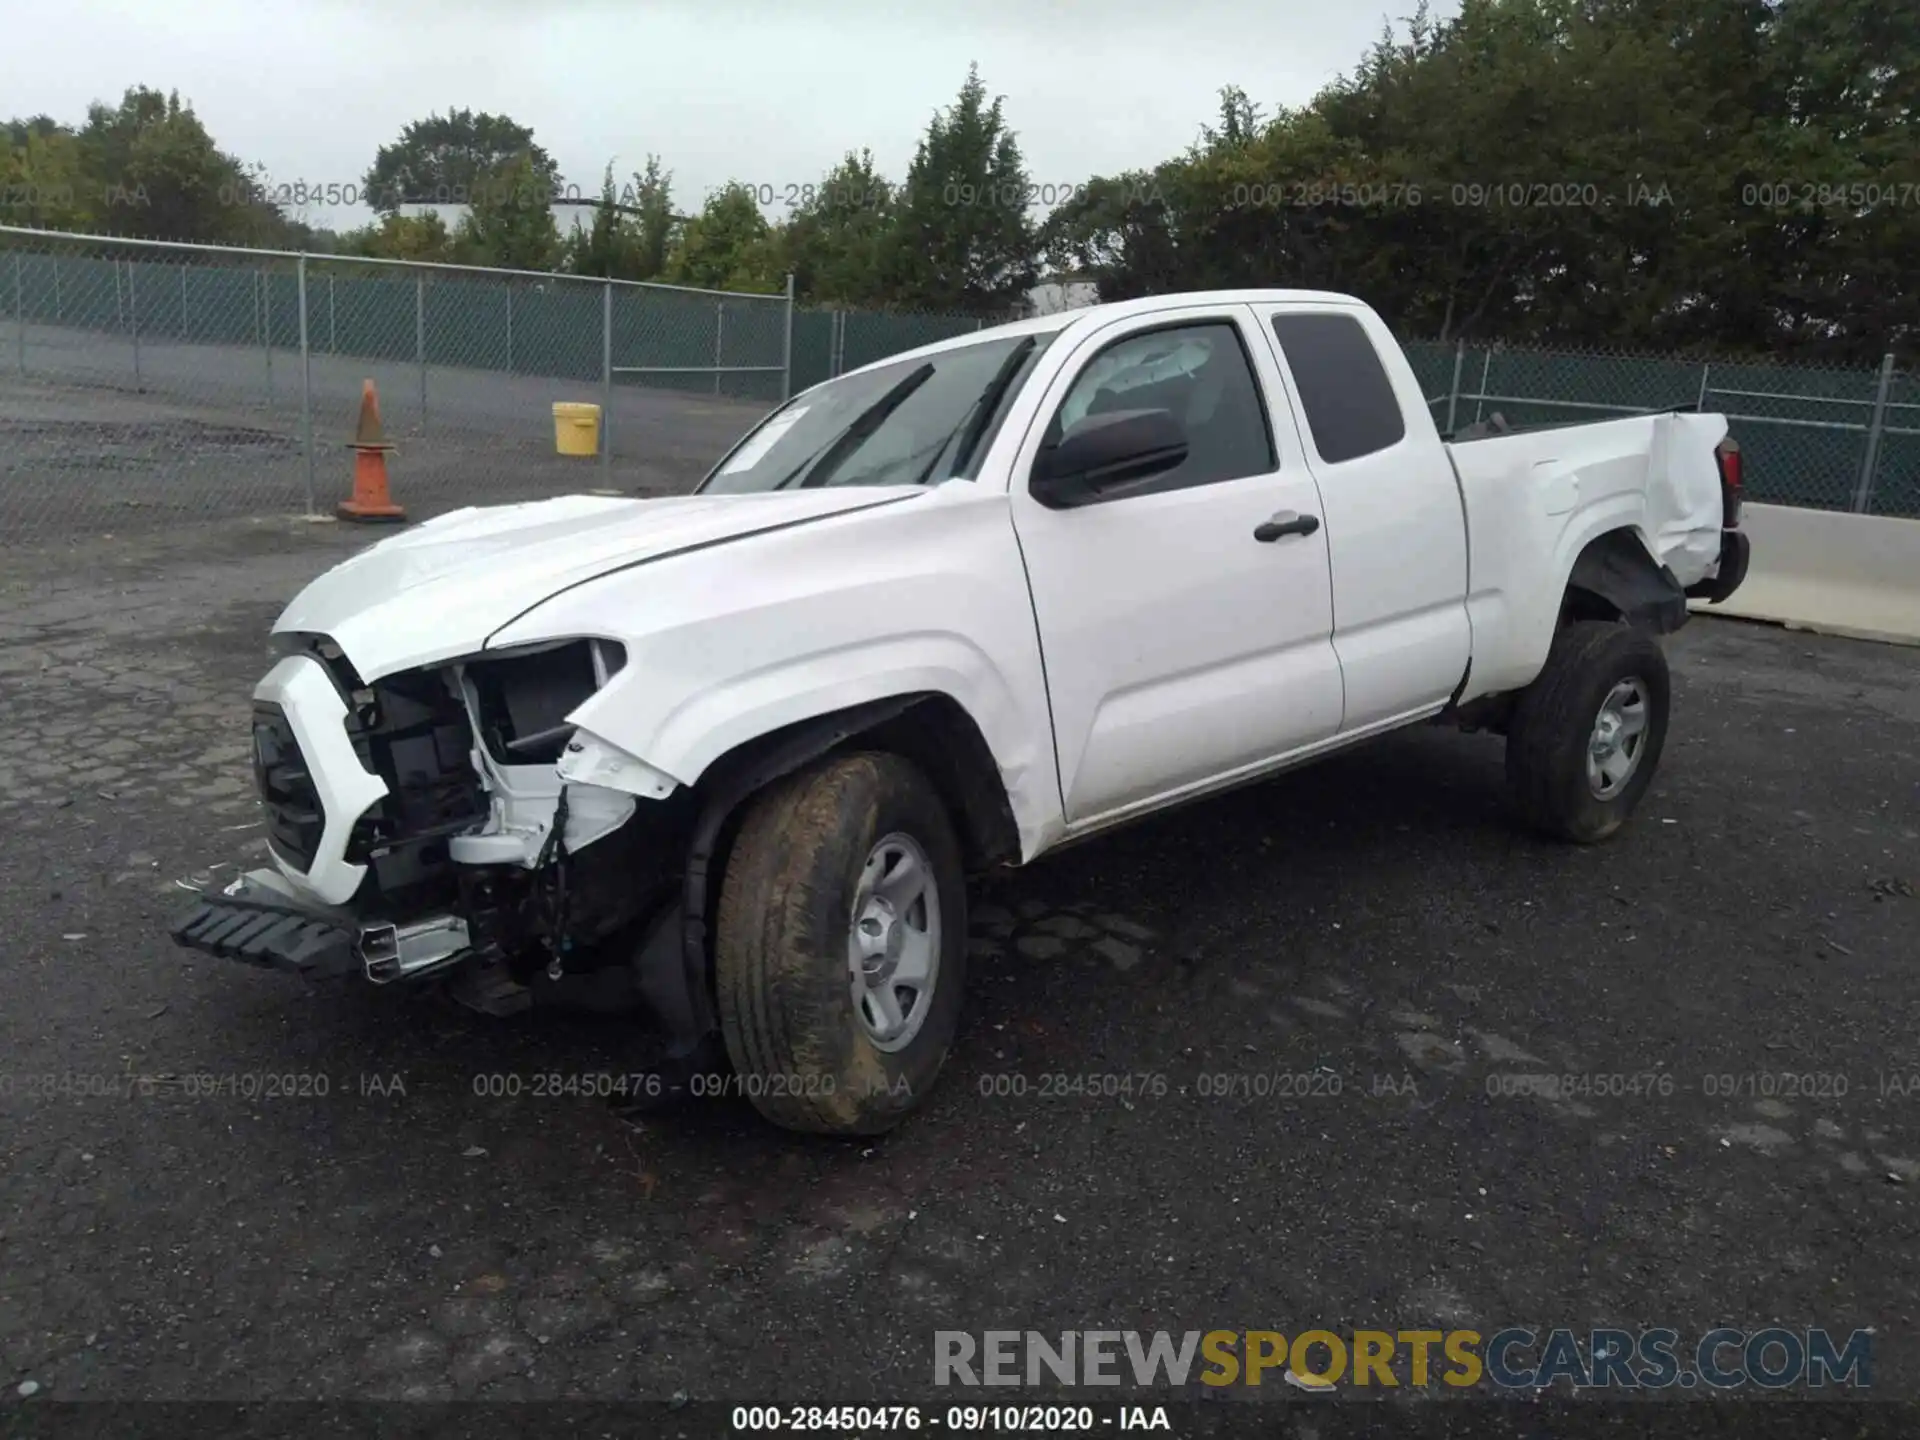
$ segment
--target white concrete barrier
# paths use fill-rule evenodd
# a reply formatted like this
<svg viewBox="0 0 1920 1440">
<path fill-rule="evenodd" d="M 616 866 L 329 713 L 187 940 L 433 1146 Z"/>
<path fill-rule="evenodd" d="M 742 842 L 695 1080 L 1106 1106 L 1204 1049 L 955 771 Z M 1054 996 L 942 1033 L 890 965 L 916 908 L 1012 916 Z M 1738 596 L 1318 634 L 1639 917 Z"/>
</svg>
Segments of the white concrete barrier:
<svg viewBox="0 0 1920 1440">
<path fill-rule="evenodd" d="M 1793 628 L 1851 637 L 1920 645 L 1920 521 L 1770 505 L 1745 504 L 1741 521 L 1752 542 L 1752 567 L 1741 589 L 1719 606 L 1694 603 L 1695 613 L 1728 615 L 1778 622 Z"/>
</svg>

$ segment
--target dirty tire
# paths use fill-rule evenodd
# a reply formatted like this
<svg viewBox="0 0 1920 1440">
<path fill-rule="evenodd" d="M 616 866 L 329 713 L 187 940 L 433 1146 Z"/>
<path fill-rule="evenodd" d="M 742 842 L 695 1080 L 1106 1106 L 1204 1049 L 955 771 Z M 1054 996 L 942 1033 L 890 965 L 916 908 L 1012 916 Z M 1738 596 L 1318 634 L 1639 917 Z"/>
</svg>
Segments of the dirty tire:
<svg viewBox="0 0 1920 1440">
<path fill-rule="evenodd" d="M 889 753 L 859 753 L 830 759 L 755 796 L 732 848 L 722 885 L 715 945 L 716 983 L 724 1040 L 744 1094 L 766 1118 L 793 1131 L 868 1136 L 890 1129 L 926 1098 L 945 1061 L 960 1014 L 966 953 L 965 875 L 958 841 L 937 792 L 914 765 Z M 848 950 L 855 896 L 863 866 L 877 841 L 896 832 L 912 836 L 930 859 L 941 916 L 938 966 L 925 1019 L 906 1047 L 889 1053 L 873 1043 L 856 1015 Z"/>
<path fill-rule="evenodd" d="M 1628 819 L 1656 773 L 1667 732 L 1671 683 L 1664 653 L 1654 636 L 1622 623 L 1583 621 L 1566 626 L 1556 635 L 1543 671 L 1520 696 L 1509 731 L 1506 754 L 1507 777 L 1515 806 L 1527 825 L 1553 838 L 1589 845 L 1610 838 Z M 1592 793 L 1585 764 L 1596 715 L 1615 685 L 1631 676 L 1643 681 L 1646 692 L 1647 726 L 1637 766 L 1621 790 L 1604 799 Z"/>
</svg>

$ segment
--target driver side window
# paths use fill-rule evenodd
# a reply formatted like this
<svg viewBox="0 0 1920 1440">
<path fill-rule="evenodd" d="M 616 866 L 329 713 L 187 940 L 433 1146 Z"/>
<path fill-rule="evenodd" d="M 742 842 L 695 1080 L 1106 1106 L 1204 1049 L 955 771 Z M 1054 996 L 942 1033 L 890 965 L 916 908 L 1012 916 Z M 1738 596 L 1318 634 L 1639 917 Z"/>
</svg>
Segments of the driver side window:
<svg viewBox="0 0 1920 1440">
<path fill-rule="evenodd" d="M 1148 331 L 1117 340 L 1087 363 L 1049 425 L 1044 444 L 1055 445 L 1088 418 L 1119 411 L 1167 409 L 1185 430 L 1190 447 L 1186 461 L 1127 494 L 1136 495 L 1198 486 L 1270 473 L 1278 466 L 1267 413 L 1237 325 L 1223 319 Z"/>
</svg>

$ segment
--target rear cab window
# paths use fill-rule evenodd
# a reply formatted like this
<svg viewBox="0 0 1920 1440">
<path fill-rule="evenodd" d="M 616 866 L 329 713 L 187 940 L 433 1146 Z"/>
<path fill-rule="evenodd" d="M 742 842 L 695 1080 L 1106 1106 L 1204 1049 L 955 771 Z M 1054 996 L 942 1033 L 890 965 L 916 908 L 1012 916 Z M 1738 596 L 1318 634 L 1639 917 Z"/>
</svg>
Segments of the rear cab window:
<svg viewBox="0 0 1920 1440">
<path fill-rule="evenodd" d="M 1371 338 L 1355 316 L 1321 311 L 1273 314 L 1271 325 L 1293 379 L 1316 452 L 1324 463 L 1337 464 L 1378 452 L 1399 443 L 1407 434 L 1405 417 L 1391 381 Z"/>
</svg>

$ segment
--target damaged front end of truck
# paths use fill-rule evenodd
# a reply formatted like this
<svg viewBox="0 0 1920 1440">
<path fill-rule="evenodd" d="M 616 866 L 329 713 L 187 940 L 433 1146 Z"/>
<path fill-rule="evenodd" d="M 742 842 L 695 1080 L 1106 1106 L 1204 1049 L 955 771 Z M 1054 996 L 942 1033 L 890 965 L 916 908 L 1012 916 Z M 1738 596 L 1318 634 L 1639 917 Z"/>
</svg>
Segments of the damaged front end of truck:
<svg viewBox="0 0 1920 1440">
<path fill-rule="evenodd" d="M 567 716 L 623 667 L 625 655 L 616 640 L 578 639 L 469 656 L 363 681 L 339 646 L 322 635 L 276 635 L 280 657 L 254 692 L 252 723 L 253 767 L 273 867 L 253 871 L 200 901 L 172 932 L 184 946 L 317 979 L 358 972 L 376 984 L 445 977 L 457 999 L 496 1014 L 527 1007 L 538 980 L 589 979 L 603 999 L 629 989 L 660 1013 L 687 1046 L 711 1028 L 696 978 L 679 960 L 687 942 L 684 907 L 688 850 L 698 819 L 695 793 L 568 722 Z"/>
<path fill-rule="evenodd" d="M 875 504 L 878 497 L 822 492 L 763 507 L 688 498 L 641 502 L 585 497 L 454 513 L 373 546 L 312 581 L 274 624 L 269 669 L 252 696 L 252 762 L 270 864 L 200 896 L 170 932 L 185 948 L 318 979 L 357 974 L 378 985 L 432 979 L 474 1009 L 510 1014 L 550 995 L 602 1009 L 644 1006 L 662 1023 L 674 1055 L 691 1055 L 718 1032 L 706 965 L 715 896 L 707 873 L 729 817 L 746 794 L 877 717 L 860 710 L 768 735 L 680 778 L 664 773 L 592 728 L 596 705 L 662 695 L 662 678 L 628 671 L 632 605 L 607 599 L 605 634 L 551 633 L 524 618 L 558 596 L 592 596 L 650 562 Z M 624 736 L 631 721 L 605 721 Z"/>
</svg>

